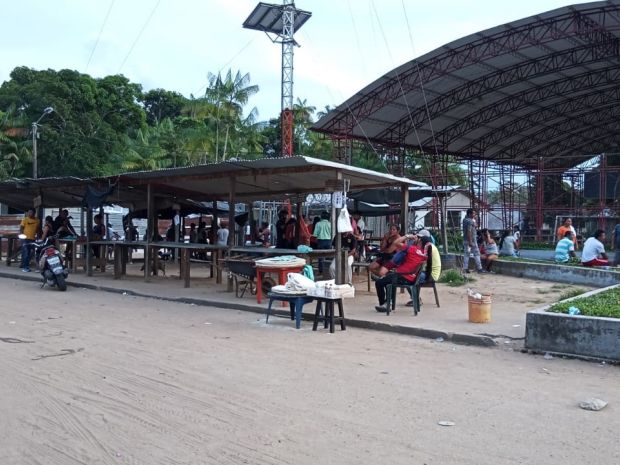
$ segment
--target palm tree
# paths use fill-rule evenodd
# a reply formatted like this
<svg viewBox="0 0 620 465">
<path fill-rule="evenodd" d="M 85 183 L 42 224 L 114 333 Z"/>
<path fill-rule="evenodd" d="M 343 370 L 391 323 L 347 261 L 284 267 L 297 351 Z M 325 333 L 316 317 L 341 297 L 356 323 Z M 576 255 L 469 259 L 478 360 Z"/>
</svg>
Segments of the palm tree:
<svg viewBox="0 0 620 465">
<path fill-rule="evenodd" d="M 121 166 L 124 170 L 135 171 L 159 169 L 169 167 L 172 163 L 166 151 L 159 145 L 157 128 L 149 127 L 138 129 L 134 138 L 127 138 L 127 151 Z"/>
<path fill-rule="evenodd" d="M 297 153 L 304 153 L 308 150 L 309 142 L 307 135 L 308 129 L 313 123 L 313 117 L 316 107 L 307 104 L 307 99 L 303 99 L 297 98 L 297 102 L 293 104 L 294 120 L 295 124 L 294 131 L 295 140 L 297 143 Z"/>
<path fill-rule="evenodd" d="M 229 68 L 224 79 L 219 72 L 217 75 L 209 73 L 209 85 L 205 93 L 206 100 L 216 106 L 216 112 L 214 116 L 216 123 L 216 142 L 215 146 L 216 150 L 215 156 L 217 161 L 219 160 L 220 144 L 220 128 L 223 124 L 225 129 L 222 160 L 226 160 L 226 155 L 230 131 L 240 123 L 243 113 L 243 109 L 250 97 L 258 92 L 259 88 L 257 85 L 249 85 L 251 76 L 247 73 L 242 75 L 238 70 L 234 76 Z"/>
<path fill-rule="evenodd" d="M 29 141 L 24 137 L 27 132 L 25 118 L 17 113 L 13 105 L 5 112 L 0 112 L 0 179 L 4 179 L 15 176 L 17 173 L 24 174 L 23 169 L 31 159 L 31 152 L 29 148 Z"/>
</svg>

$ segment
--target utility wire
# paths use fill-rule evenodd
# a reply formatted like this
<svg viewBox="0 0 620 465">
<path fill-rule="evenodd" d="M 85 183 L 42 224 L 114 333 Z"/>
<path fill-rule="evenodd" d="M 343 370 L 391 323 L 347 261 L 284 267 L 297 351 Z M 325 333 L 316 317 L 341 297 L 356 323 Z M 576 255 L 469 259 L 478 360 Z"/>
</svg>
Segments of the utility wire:
<svg viewBox="0 0 620 465">
<path fill-rule="evenodd" d="M 110 15 L 112 9 L 115 2 L 115 0 L 111 0 L 108 10 L 106 14 L 103 22 L 100 29 L 95 43 L 89 57 L 86 65 L 85 72 L 88 70 L 91 61 L 96 49 L 97 48 L 104 29 Z"/>
<path fill-rule="evenodd" d="M 119 74 L 122 69 L 133 50 L 148 25 L 159 5 L 162 0 L 157 0 L 148 17 L 142 27 L 131 46 L 125 57 L 121 63 L 117 72 Z"/>
</svg>

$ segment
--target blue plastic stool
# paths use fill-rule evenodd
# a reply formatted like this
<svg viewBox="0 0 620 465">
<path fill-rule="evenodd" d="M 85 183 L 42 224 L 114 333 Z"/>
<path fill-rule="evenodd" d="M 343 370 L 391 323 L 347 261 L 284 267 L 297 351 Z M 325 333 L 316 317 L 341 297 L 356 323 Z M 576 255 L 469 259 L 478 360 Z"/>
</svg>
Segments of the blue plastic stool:
<svg viewBox="0 0 620 465">
<path fill-rule="evenodd" d="M 314 298 L 303 295 L 288 295 L 272 293 L 268 293 L 269 302 L 266 314 L 266 322 L 267 324 L 271 313 L 272 305 L 273 301 L 284 301 L 289 303 L 291 320 L 295 320 L 296 329 L 299 329 L 301 325 L 301 318 L 303 306 L 306 303 L 311 302 Z"/>
</svg>

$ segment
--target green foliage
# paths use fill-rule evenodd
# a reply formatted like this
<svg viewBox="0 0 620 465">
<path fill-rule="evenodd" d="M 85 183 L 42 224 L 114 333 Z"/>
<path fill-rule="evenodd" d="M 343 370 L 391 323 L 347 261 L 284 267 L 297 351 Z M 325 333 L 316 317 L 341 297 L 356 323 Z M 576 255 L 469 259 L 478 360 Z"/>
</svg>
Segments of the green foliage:
<svg viewBox="0 0 620 465">
<path fill-rule="evenodd" d="M 565 290 L 567 291 L 562 292 L 560 296 L 559 295 L 559 300 L 565 300 L 574 297 L 578 296 L 586 292 L 584 289 L 576 288 L 572 288 L 570 289 Z"/>
<path fill-rule="evenodd" d="M 474 279 L 465 277 L 459 270 L 454 269 L 450 269 L 443 272 L 442 273 L 439 280 L 440 283 L 444 283 L 452 287 L 458 287 L 469 283 L 474 281 Z"/>
<path fill-rule="evenodd" d="M 609 317 L 614 318 L 620 318 L 620 288 L 618 287 L 587 297 L 575 299 L 568 302 L 561 302 L 554 305 L 549 309 L 550 312 L 561 313 L 568 313 L 569 307 L 575 307 L 579 308 L 581 315 L 588 316 Z"/>
<path fill-rule="evenodd" d="M 132 83 L 122 75 L 107 76 L 99 79 L 71 70 L 36 70 L 26 67 L 17 67 L 0 87 L 0 180 L 12 177 L 30 177 L 32 173 L 32 141 L 30 130 L 33 122 L 38 122 L 38 173 L 40 177 L 69 176 L 89 177 L 114 174 L 125 170 L 144 170 L 218 162 L 232 157 L 250 159 L 281 154 L 281 129 L 279 117 L 259 124 L 256 109 L 247 109 L 248 100 L 260 89 L 251 83 L 249 74 L 230 70 L 222 74 L 209 74 L 209 83 L 204 96 L 186 98 L 178 93 L 162 89 L 153 89 L 143 94 L 141 84 Z M 328 106 L 319 112 L 305 99 L 297 98 L 293 110 L 295 120 L 294 139 L 294 153 L 329 160 L 335 155 L 330 138 L 309 130 L 315 121 L 332 111 Z M 381 172 L 387 172 L 394 154 L 387 149 L 374 149 L 362 142 L 354 142 L 345 149 L 353 165 Z M 421 173 L 430 173 L 430 158 L 412 150 L 405 155 L 405 175 L 422 179 Z M 450 184 L 460 184 L 464 178 L 461 170 L 448 166 Z M 52 107 L 54 112 L 44 113 L 46 107 Z"/>
</svg>

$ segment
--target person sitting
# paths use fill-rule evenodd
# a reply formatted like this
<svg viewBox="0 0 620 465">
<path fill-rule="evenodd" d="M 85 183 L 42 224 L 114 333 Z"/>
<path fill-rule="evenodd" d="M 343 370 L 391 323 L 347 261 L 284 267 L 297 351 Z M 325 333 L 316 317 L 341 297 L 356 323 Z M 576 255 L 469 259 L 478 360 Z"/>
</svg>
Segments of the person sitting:
<svg viewBox="0 0 620 465">
<path fill-rule="evenodd" d="M 582 266 L 592 267 L 593 266 L 608 266 L 609 262 L 605 250 L 603 243 L 605 240 L 605 232 L 599 229 L 594 233 L 593 237 L 588 238 L 584 244 L 581 259 Z"/>
<path fill-rule="evenodd" d="M 491 273 L 493 264 L 495 260 L 497 260 L 499 254 L 498 247 L 495 241 L 491 236 L 489 229 L 482 229 L 481 257 L 481 261 L 484 268 L 487 272 Z"/>
<path fill-rule="evenodd" d="M 557 244 L 555 250 L 554 261 L 557 263 L 567 263 L 572 256 L 572 258 L 576 257 L 574 244 L 573 239 L 573 233 L 569 230 L 564 232 L 564 236 Z"/>
<path fill-rule="evenodd" d="M 54 228 L 53 226 L 54 220 L 52 216 L 46 216 L 44 220 L 44 224 L 42 228 L 41 241 L 44 241 L 46 238 L 54 235 Z"/>
<path fill-rule="evenodd" d="M 560 241 L 566 237 L 565 234 L 567 232 L 572 232 L 572 239 L 575 249 L 578 250 L 577 234 L 570 217 L 566 217 L 562 225 L 557 229 L 557 240 Z"/>
<path fill-rule="evenodd" d="M 196 224 L 192 222 L 190 225 L 189 238 L 189 243 L 196 243 L 197 241 L 197 237 Z"/>
<path fill-rule="evenodd" d="M 381 270 L 390 261 L 396 251 L 398 251 L 402 246 L 404 240 L 399 242 L 398 240 L 402 237 L 399 232 L 399 226 L 395 224 L 391 224 L 387 233 L 383 237 L 380 244 L 378 256 L 369 266 L 369 272 L 382 277 Z"/>
<path fill-rule="evenodd" d="M 502 238 L 500 242 L 500 246 L 499 256 L 507 256 L 518 257 L 519 255 L 516 239 L 509 230 L 505 230 Z"/>
<path fill-rule="evenodd" d="M 432 236 L 428 230 L 421 230 L 417 232 L 418 241 L 418 245 L 423 251 L 427 258 L 427 265 L 423 275 L 420 280 L 420 284 L 423 284 L 427 282 L 436 282 L 439 280 L 441 273 L 441 259 L 439 251 L 432 240 Z"/>
<path fill-rule="evenodd" d="M 416 235 L 418 239 L 416 245 L 423 251 L 427 258 L 426 266 L 420 277 L 419 283 L 421 284 L 433 282 L 437 282 L 439 280 L 441 273 L 441 259 L 439 251 L 432 241 L 432 236 L 428 230 L 420 230 Z M 413 306 L 413 300 L 407 302 L 406 306 Z"/>
<path fill-rule="evenodd" d="M 387 285 L 392 284 L 395 280 L 397 284 L 409 284 L 414 283 L 417 277 L 415 273 L 421 265 L 427 261 L 427 257 L 417 245 L 413 244 L 405 245 L 405 253 L 404 260 L 401 265 L 396 265 L 393 269 L 398 276 L 394 277 L 388 274 L 385 266 L 379 271 L 383 276 L 375 282 L 379 305 L 375 307 L 376 311 L 384 313 L 388 311 L 385 305 L 387 300 L 386 291 Z M 417 240 L 417 236 L 412 234 L 404 236 L 397 241 L 399 246 L 402 246 L 406 240 Z M 389 266 L 392 266 L 392 263 L 385 263 Z"/>
<path fill-rule="evenodd" d="M 54 219 L 53 224 L 53 234 L 56 234 L 59 238 L 63 238 L 72 235 L 77 237 L 78 235 L 73 227 L 70 222 L 71 217 L 67 209 L 62 209 L 64 210 L 59 211 L 59 215 Z"/>
<path fill-rule="evenodd" d="M 341 234 L 341 246 L 342 250 L 348 250 L 347 261 L 346 273 L 347 283 L 352 284 L 352 267 L 356 253 L 357 249 L 357 241 L 354 235 L 350 232 L 346 232 Z M 335 278 L 336 274 L 335 260 L 332 260 L 329 270 L 331 280 Z M 335 249 L 336 236 L 333 241 L 332 246 Z"/>
</svg>

